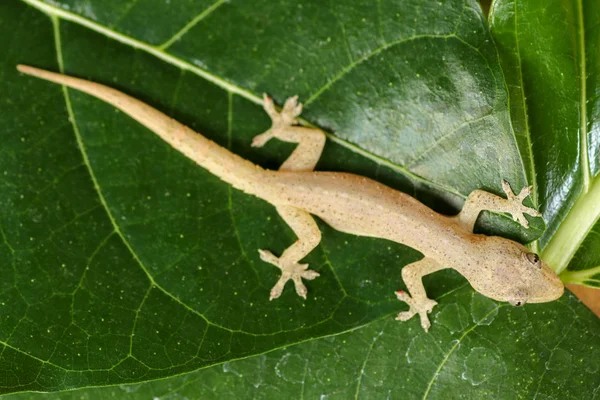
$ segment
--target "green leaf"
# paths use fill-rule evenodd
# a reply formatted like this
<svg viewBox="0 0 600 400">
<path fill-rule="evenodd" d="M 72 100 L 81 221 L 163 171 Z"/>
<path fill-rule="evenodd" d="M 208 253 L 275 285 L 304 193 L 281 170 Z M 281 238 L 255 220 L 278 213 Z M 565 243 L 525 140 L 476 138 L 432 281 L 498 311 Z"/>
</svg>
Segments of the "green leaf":
<svg viewBox="0 0 600 400">
<path fill-rule="evenodd" d="M 449 297 L 444 296 L 434 323 L 442 327 L 429 335 L 420 334 L 418 325 L 408 330 L 388 316 L 352 332 L 312 341 L 243 360 L 234 361 L 182 376 L 141 384 L 83 390 L 46 395 L 23 394 L 6 397 L 11 400 L 42 398 L 48 400 L 181 398 L 194 399 L 243 399 L 308 398 L 347 399 L 351 398 L 428 399 L 488 398 L 499 399 L 526 398 L 562 398 L 570 394 L 579 399 L 590 398 L 597 391 L 600 350 L 589 339 L 589 333 L 580 334 L 592 326 L 598 330 L 598 318 L 581 308 L 574 296 L 565 296 L 552 307 L 541 305 L 519 308 L 495 304 L 464 285 Z M 519 325 L 518 330 L 499 333 L 498 328 Z M 557 318 L 561 318 L 561 324 L 551 323 Z"/>
<path fill-rule="evenodd" d="M 268 291 L 277 279 L 276 269 L 259 261 L 257 249 L 267 248 L 278 254 L 296 239 L 269 204 L 235 191 L 188 160 L 131 119 L 87 95 L 17 74 L 15 64 L 25 63 L 102 82 L 139 98 L 239 154 L 265 167 L 277 169 L 292 147 L 276 143 L 258 151 L 249 147 L 252 137 L 269 127 L 258 94 L 268 92 L 280 102 L 293 93 L 306 100 L 305 120 L 331 132 L 319 170 L 344 170 L 368 176 L 409 193 L 441 212 L 457 212 L 468 192 L 479 187 L 500 193 L 500 179 L 508 179 L 516 190 L 532 179 L 520 138 L 511 127 L 508 97 L 496 48 L 478 5 L 470 1 L 426 2 L 410 5 L 396 2 L 337 4 L 283 2 L 162 2 L 6 0 L 0 4 L 0 50 L 6 59 L 0 70 L 2 145 L 0 152 L 0 265 L 5 272 L 0 293 L 0 392 L 49 391 L 140 382 L 177 375 L 240 358 L 243 371 L 266 357 L 283 358 L 285 350 L 265 356 L 250 357 L 298 343 L 294 355 L 309 352 L 317 370 L 338 372 L 317 346 L 335 342 L 349 367 L 335 376 L 317 375 L 311 390 L 328 394 L 370 364 L 359 366 L 373 350 L 402 372 L 387 380 L 399 393 L 414 386 L 414 396 L 442 395 L 444 385 L 458 382 L 466 386 L 458 392 L 477 396 L 489 390 L 518 395 L 550 393 L 543 383 L 549 378 L 575 394 L 583 385 L 598 386 L 592 348 L 598 344 L 598 321 L 569 294 L 558 302 L 512 310 L 473 293 L 462 278 L 447 270 L 424 279 L 429 295 L 440 302 L 430 334 L 425 334 L 416 320 L 398 324 L 391 316 L 403 308 L 392 293 L 401 287 L 400 267 L 421 258 L 417 251 L 387 241 L 344 235 L 321 223 L 324 241 L 306 260 L 322 275 L 309 285 L 309 300 L 301 301 L 289 287 L 276 302 L 268 302 Z M 484 215 L 479 229 L 526 241 L 541 236 L 544 226 L 539 218 L 525 231 L 503 215 Z M 278 390 L 293 392 L 272 366 L 264 376 Z M 364 381 L 358 395 L 379 397 L 378 385 Z M 584 382 L 563 380 L 587 368 L 594 372 Z M 482 376 L 477 360 L 491 360 L 493 377 Z M 373 347 L 374 332 L 386 332 L 386 348 Z M 222 365 L 203 372 L 223 381 Z M 405 356 L 416 345 L 415 365 Z M 336 338 L 315 339 L 361 328 Z M 290 372 L 297 378 L 302 365 L 295 364 Z M 248 393 L 238 380 L 235 391 Z M 228 387 L 215 395 L 228 396 Z"/>
<path fill-rule="evenodd" d="M 543 259 L 559 273 L 569 269 L 561 276 L 565 282 L 593 284 L 588 278 L 594 275 L 593 268 L 600 266 L 600 252 L 591 250 L 590 246 L 594 241 L 592 228 L 600 218 L 600 144 L 599 122 L 600 111 L 598 94 L 600 90 L 600 8 L 595 1 L 574 0 L 567 2 L 496 0 L 490 14 L 492 32 L 499 49 L 510 95 L 513 126 L 520 143 L 520 148 L 529 170 L 528 177 L 536 189 L 534 202 L 542 210 L 548 228 L 540 240 Z M 569 272 L 578 270 L 578 276 Z"/>
</svg>

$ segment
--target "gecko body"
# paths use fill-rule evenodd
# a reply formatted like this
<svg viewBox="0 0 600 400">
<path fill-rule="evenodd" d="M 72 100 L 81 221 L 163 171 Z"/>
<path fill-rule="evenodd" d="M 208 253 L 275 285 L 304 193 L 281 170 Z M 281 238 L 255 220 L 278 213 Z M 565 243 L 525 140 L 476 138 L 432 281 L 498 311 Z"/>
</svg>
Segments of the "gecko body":
<svg viewBox="0 0 600 400">
<path fill-rule="evenodd" d="M 299 238 L 278 257 L 266 250 L 259 250 L 261 259 L 278 267 L 283 273 L 269 294 L 271 300 L 280 296 L 287 281 L 293 280 L 298 295 L 306 298 L 307 290 L 302 279 L 315 279 L 319 274 L 299 262 L 320 243 L 321 234 L 311 214 L 315 215 L 337 230 L 356 235 L 386 239 L 412 247 L 423 254 L 424 258 L 402 268 L 402 276 L 409 292 L 395 292 L 398 299 L 408 304 L 410 310 L 399 313 L 397 319 L 404 321 L 418 314 L 426 332 L 431 326 L 427 315 L 437 303 L 427 297 L 421 280 L 423 276 L 445 268 L 453 268 L 463 275 L 477 291 L 492 299 L 518 305 L 551 301 L 561 297 L 564 285 L 554 272 L 526 247 L 514 241 L 500 237 L 474 234 L 473 227 L 480 212 L 486 210 L 511 213 L 514 219 L 527 228 L 528 224 L 523 214 L 541 216 L 536 210 L 524 206 L 522 202 L 529 194 L 529 187 L 515 195 L 507 182 L 502 182 L 507 199 L 479 190 L 469 195 L 461 212 L 455 216 L 446 216 L 435 212 L 413 198 L 366 177 L 340 172 L 315 172 L 314 168 L 321 155 L 325 141 L 325 134 L 317 129 L 295 126 L 302 107 L 295 96 L 287 100 L 281 112 L 276 110 L 271 99 L 265 96 L 264 107 L 274 123 L 270 129 L 254 138 L 252 145 L 259 148 L 273 138 L 299 144 L 278 171 L 266 170 L 228 151 L 157 110 L 136 99 L 109 87 L 88 81 L 19 64 L 18 71 L 82 91 L 113 105 L 148 128 L 190 159 L 239 190 L 258 197 L 275 206 L 279 214 Z"/>
</svg>

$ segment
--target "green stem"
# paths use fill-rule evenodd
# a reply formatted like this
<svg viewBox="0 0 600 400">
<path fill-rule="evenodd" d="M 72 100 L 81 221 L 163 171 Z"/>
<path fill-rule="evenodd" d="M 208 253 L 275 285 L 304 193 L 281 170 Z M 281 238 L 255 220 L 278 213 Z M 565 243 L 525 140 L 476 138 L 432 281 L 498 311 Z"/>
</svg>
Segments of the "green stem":
<svg viewBox="0 0 600 400">
<path fill-rule="evenodd" d="M 596 177 L 592 182 L 587 193 L 583 193 L 575 203 L 555 234 L 542 253 L 542 258 L 546 263 L 552 267 L 557 274 L 561 274 L 566 268 L 586 237 L 600 217 L 600 177 Z"/>
<path fill-rule="evenodd" d="M 600 266 L 592 268 L 578 271 L 564 271 L 560 277 L 563 282 L 566 283 L 583 284 L 590 280 L 594 275 L 600 274 Z M 600 279 L 594 279 L 594 281 L 598 281 L 600 284 Z"/>
</svg>

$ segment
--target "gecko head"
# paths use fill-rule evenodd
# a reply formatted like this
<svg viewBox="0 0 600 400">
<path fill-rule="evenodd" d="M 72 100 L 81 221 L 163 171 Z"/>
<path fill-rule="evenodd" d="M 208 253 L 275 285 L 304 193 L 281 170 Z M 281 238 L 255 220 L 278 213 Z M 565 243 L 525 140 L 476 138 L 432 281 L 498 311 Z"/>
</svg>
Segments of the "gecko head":
<svg viewBox="0 0 600 400">
<path fill-rule="evenodd" d="M 491 274 L 490 287 L 486 288 L 495 300 L 505 301 L 515 306 L 521 306 L 527 303 L 540 303 L 553 301 L 562 296 L 564 289 L 563 283 L 553 270 L 541 260 L 538 255 L 519 243 L 506 239 L 495 237 L 492 254 L 487 254 L 492 264 L 488 264 Z"/>
</svg>

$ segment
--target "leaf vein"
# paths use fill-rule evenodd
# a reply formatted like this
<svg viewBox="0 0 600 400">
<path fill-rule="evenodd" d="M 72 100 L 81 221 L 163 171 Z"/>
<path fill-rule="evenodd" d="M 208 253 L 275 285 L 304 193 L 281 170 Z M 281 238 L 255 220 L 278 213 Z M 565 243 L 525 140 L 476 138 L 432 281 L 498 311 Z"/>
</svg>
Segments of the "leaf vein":
<svg viewBox="0 0 600 400">
<path fill-rule="evenodd" d="M 533 154 L 533 144 L 531 138 L 531 133 L 527 109 L 527 104 L 525 94 L 525 86 L 522 67 L 521 49 L 519 41 L 518 20 L 518 13 L 517 0 L 514 0 L 514 20 L 515 38 L 516 46 L 515 50 L 517 58 L 517 67 L 519 83 L 519 91 L 521 95 L 521 100 L 523 109 L 525 129 L 525 136 L 527 140 L 528 148 L 529 152 L 528 157 L 530 166 L 532 191 L 531 192 L 531 199 L 534 207 L 538 208 L 538 198 L 537 175 L 535 167 L 535 162 Z M 535 241 L 537 247 L 537 240 L 536 242 Z"/>
<path fill-rule="evenodd" d="M 446 35 L 426 34 L 405 37 L 385 44 L 377 48 L 360 58 L 356 59 L 341 69 L 337 74 L 318 89 L 303 103 L 307 106 L 314 101 L 323 93 L 332 87 L 334 83 L 336 83 L 360 64 L 368 60 L 372 57 L 394 46 L 413 41 L 426 38 L 441 39 L 458 38 L 454 33 Z"/>
<path fill-rule="evenodd" d="M 371 355 L 376 342 L 383 334 L 385 330 L 391 319 L 388 319 L 381 330 L 378 335 L 373 338 L 361 367 L 359 378 L 358 376 L 354 399 L 359 399 L 360 389 L 362 384 L 362 380 L 365 375 L 365 367 Z"/>
<path fill-rule="evenodd" d="M 201 21 L 207 17 L 223 4 L 229 0 L 216 0 L 213 4 L 202 11 L 187 24 L 177 32 L 170 38 L 158 47 L 159 49 L 164 50 L 171 46 L 172 44 L 181 39 L 181 38 Z"/>
<path fill-rule="evenodd" d="M 465 337 L 477 327 L 479 326 L 479 323 L 477 322 L 470 328 L 463 333 L 460 338 L 456 341 L 452 347 L 444 357 L 442 361 L 439 365 L 429 382 L 425 392 L 422 398 L 424 400 L 428 398 L 430 392 L 435 380 L 440 373 L 442 369 L 449 359 L 450 357 L 458 347 Z M 489 316 L 496 312 L 501 307 L 498 305 L 490 311 L 484 316 L 479 321 L 485 320 Z"/>
<path fill-rule="evenodd" d="M 585 42 L 585 30 L 583 16 L 583 9 L 582 0 L 576 0 L 578 26 L 578 33 L 580 77 L 579 81 L 580 87 L 580 156 L 581 170 L 583 181 L 583 194 L 588 193 L 590 186 L 590 169 L 588 155 L 587 128 L 587 82 Z"/>
</svg>

